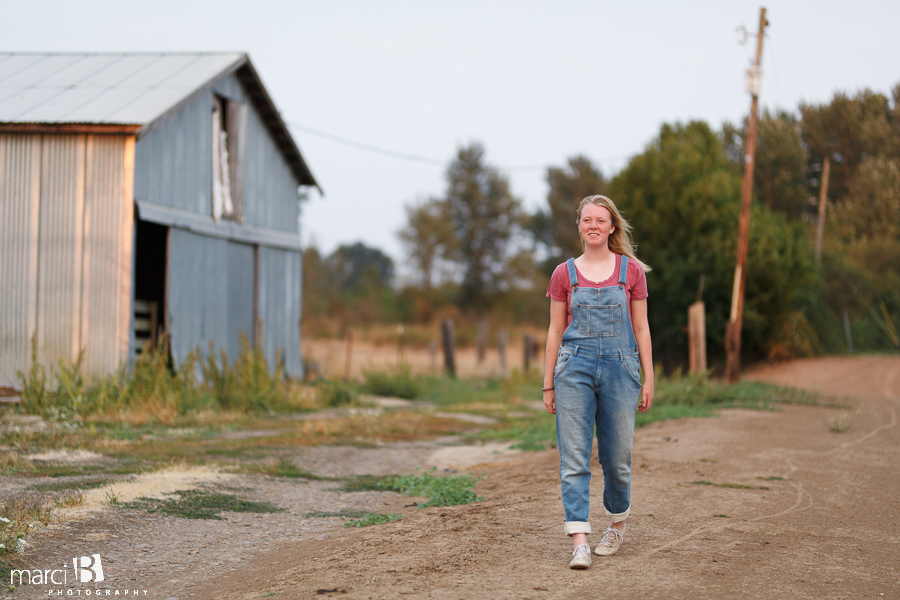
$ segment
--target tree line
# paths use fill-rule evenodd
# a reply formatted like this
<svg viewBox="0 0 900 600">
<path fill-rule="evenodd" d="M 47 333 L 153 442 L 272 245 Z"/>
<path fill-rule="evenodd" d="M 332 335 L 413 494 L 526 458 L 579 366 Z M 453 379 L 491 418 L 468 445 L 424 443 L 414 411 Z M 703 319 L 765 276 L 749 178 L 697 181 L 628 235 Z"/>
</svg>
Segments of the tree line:
<svg viewBox="0 0 900 600">
<path fill-rule="evenodd" d="M 532 214 L 525 210 L 502 172 L 487 162 L 482 144 L 463 146 L 447 167 L 445 192 L 406 206 L 406 222 L 398 234 L 415 280 L 397 285 L 393 261 L 379 250 L 360 244 L 342 246 L 325 258 L 312 247 L 304 253 L 304 319 L 330 319 L 336 329 L 378 322 L 424 323 L 449 315 L 544 326 L 548 317 L 545 293 L 549 275 L 557 264 L 582 252 L 574 215 L 580 199 L 597 192 L 611 196 L 632 224 L 640 258 L 654 269 L 647 277 L 655 356 L 671 367 L 686 362 L 686 309 L 697 297 L 701 276 L 707 317 L 708 353 L 713 362 L 723 356 L 725 324 L 730 306 L 747 123 L 724 123 L 718 131 L 701 121 L 663 125 L 657 136 L 610 179 L 588 158 L 580 154 L 546 170 L 547 203 Z M 796 111 L 763 111 L 759 120 L 742 348 L 746 359 L 781 358 L 847 350 L 843 318 L 846 313 L 856 349 L 896 349 L 898 344 L 893 319 L 900 314 L 900 84 L 889 96 L 865 90 L 853 95 L 838 93 L 826 104 L 801 104 Z M 813 258 L 819 189 L 826 157 L 831 162 L 824 242 L 820 267 Z"/>
</svg>

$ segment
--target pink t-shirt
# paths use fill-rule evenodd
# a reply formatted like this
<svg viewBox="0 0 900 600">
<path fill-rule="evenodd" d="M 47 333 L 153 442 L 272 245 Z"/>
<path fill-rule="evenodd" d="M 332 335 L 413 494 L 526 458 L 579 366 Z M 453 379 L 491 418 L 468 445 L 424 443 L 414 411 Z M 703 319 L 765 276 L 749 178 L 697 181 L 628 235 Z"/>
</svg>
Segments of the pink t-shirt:
<svg viewBox="0 0 900 600">
<path fill-rule="evenodd" d="M 567 307 L 568 323 L 572 322 L 571 303 L 572 292 L 567 265 L 563 262 L 555 268 L 550 280 L 546 296 L 554 300 L 565 302 Z M 625 290 L 628 310 L 630 316 L 630 304 L 632 299 L 640 300 L 648 297 L 645 273 L 638 263 L 634 259 L 629 259 L 627 268 Z M 615 268 L 611 277 L 604 282 L 594 282 L 587 279 L 575 268 L 579 287 L 597 288 L 617 285 L 621 263 L 621 255 L 616 255 Z"/>
</svg>

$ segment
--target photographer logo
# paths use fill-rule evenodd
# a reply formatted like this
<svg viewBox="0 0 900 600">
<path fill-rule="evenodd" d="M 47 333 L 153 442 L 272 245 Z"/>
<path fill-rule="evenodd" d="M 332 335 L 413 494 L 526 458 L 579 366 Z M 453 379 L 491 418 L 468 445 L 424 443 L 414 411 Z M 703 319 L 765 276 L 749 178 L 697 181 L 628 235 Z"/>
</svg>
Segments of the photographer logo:
<svg viewBox="0 0 900 600">
<path fill-rule="evenodd" d="M 74 575 L 76 582 L 86 583 L 89 582 L 102 582 L 104 578 L 101 558 L 99 554 L 94 554 L 90 556 L 84 556 L 73 558 L 74 571 Z"/>
</svg>

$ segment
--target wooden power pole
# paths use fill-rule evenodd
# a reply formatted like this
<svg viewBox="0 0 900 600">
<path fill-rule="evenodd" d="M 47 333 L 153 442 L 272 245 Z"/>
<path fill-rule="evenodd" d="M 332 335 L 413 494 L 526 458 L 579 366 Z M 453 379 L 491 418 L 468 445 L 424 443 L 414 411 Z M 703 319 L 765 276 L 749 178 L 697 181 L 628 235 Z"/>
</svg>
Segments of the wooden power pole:
<svg viewBox="0 0 900 600">
<path fill-rule="evenodd" d="M 726 379 L 730 382 L 737 382 L 740 374 L 740 357 L 741 333 L 745 288 L 746 273 L 745 269 L 750 221 L 751 198 L 756 147 L 758 102 L 761 58 L 765 28 L 768 24 L 766 17 L 766 9 L 762 7 L 760 13 L 755 64 L 747 72 L 747 87 L 752 96 L 751 109 L 746 143 L 737 249 L 737 256 L 730 316 L 726 329 Z"/>
<path fill-rule="evenodd" d="M 815 255 L 817 269 L 821 264 L 821 257 L 824 235 L 824 229 L 826 214 L 826 209 L 828 188 L 830 172 L 830 159 L 827 155 L 824 159 L 822 175 L 820 181 L 820 191 L 818 209 L 817 234 L 816 236 Z"/>
</svg>

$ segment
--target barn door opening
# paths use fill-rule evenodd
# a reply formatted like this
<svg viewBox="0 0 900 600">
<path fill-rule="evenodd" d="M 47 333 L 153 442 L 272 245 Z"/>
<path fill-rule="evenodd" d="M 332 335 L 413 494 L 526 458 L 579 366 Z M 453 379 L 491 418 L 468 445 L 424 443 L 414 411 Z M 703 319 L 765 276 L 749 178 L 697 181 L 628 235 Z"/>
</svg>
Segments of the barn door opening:
<svg viewBox="0 0 900 600">
<path fill-rule="evenodd" d="M 165 331 L 167 266 L 169 228 L 158 224 L 137 220 L 135 248 L 134 311 L 133 317 L 135 346 L 134 351 L 135 358 L 146 349 L 151 349 L 156 347 Z"/>
</svg>

